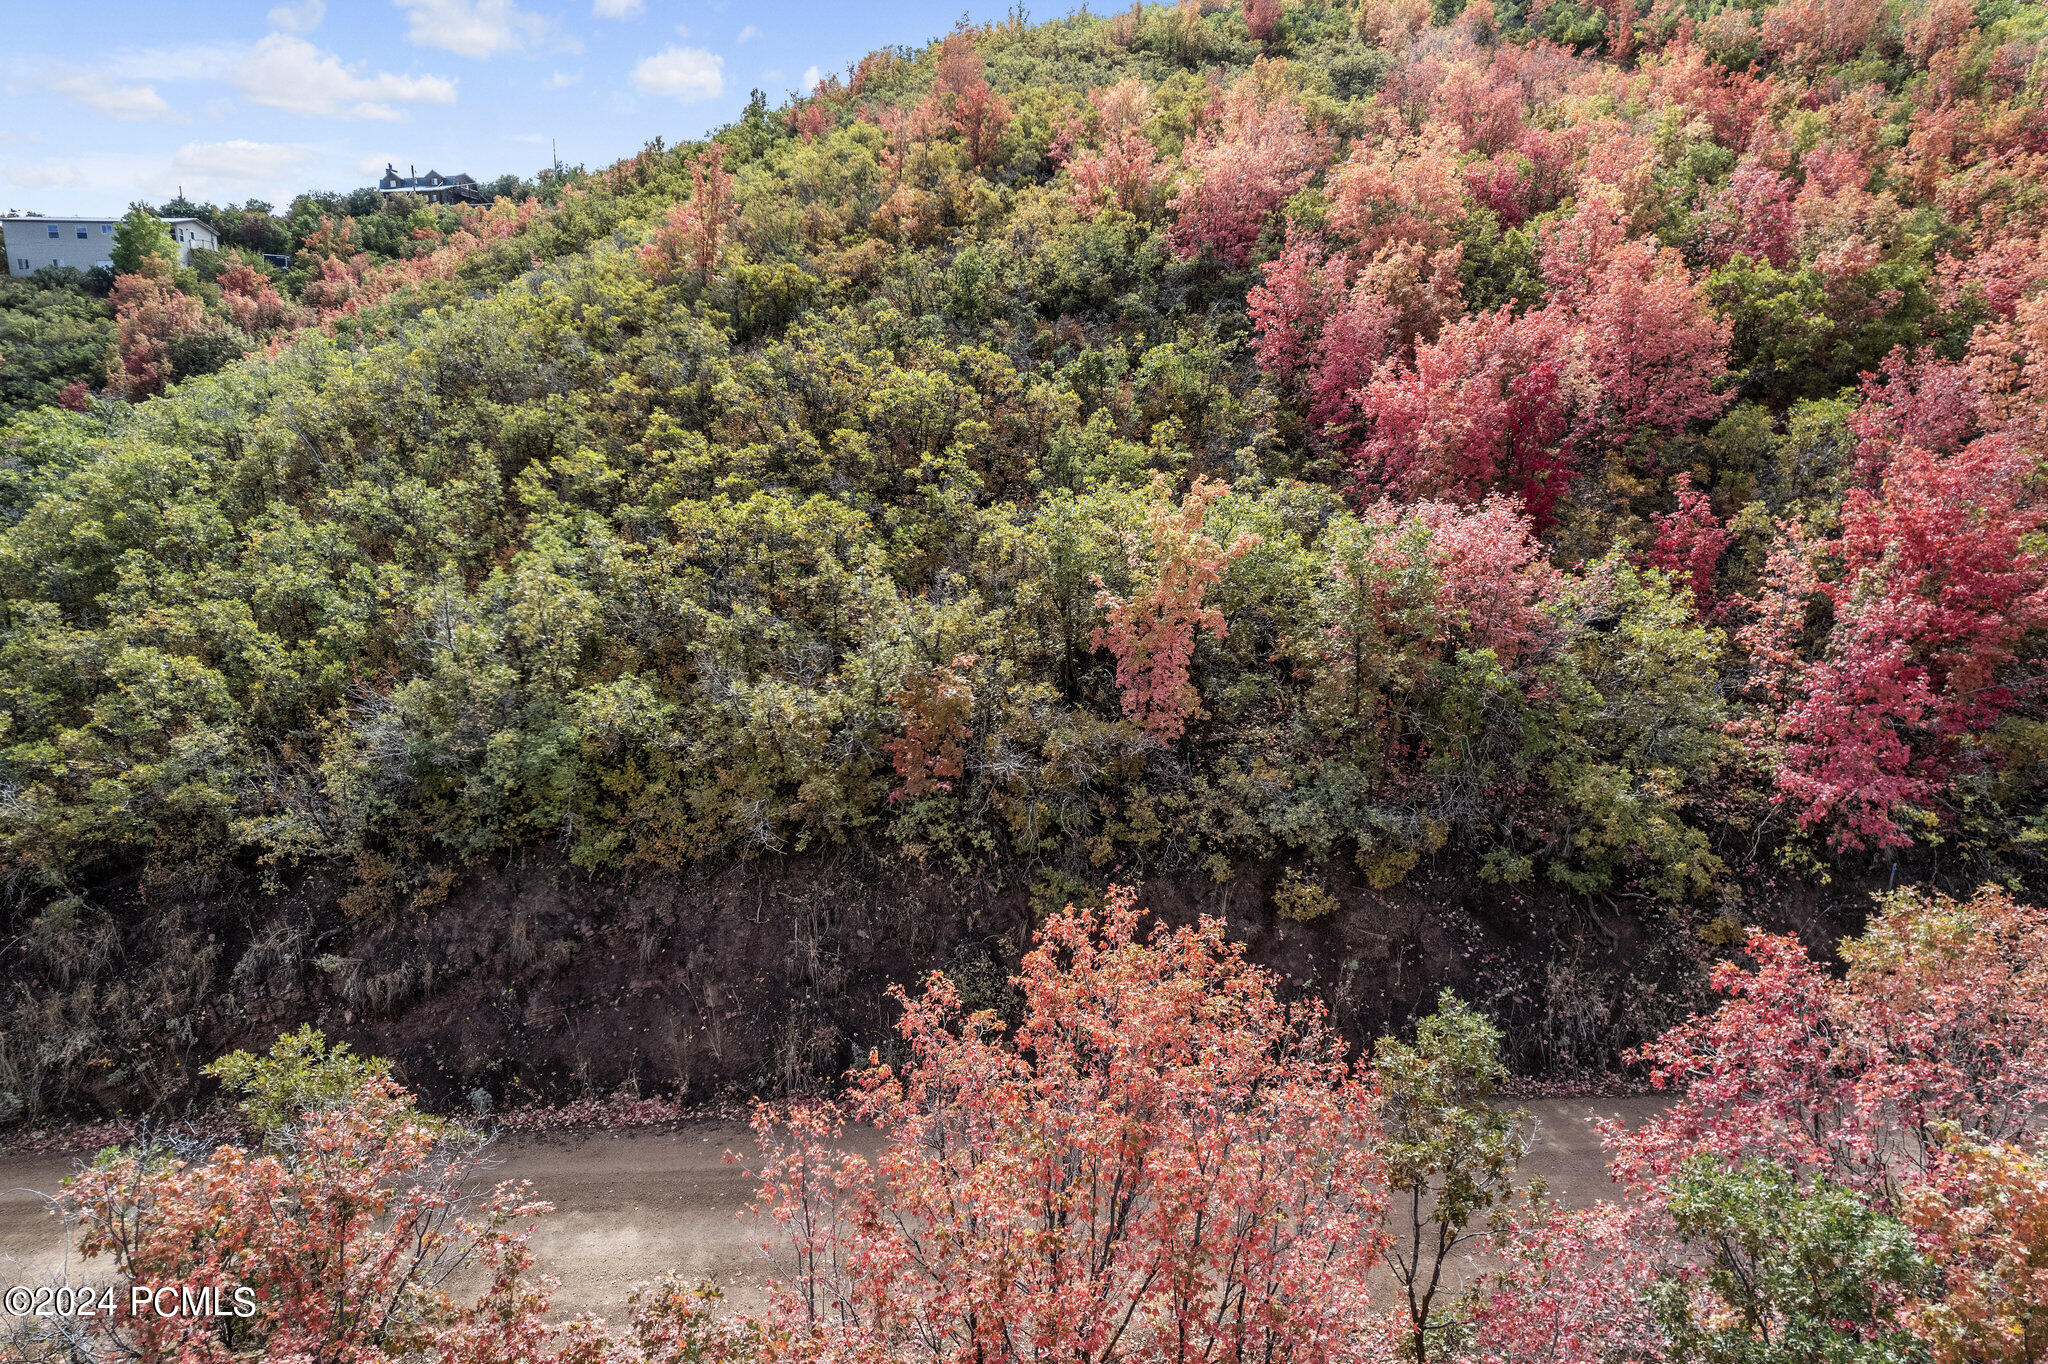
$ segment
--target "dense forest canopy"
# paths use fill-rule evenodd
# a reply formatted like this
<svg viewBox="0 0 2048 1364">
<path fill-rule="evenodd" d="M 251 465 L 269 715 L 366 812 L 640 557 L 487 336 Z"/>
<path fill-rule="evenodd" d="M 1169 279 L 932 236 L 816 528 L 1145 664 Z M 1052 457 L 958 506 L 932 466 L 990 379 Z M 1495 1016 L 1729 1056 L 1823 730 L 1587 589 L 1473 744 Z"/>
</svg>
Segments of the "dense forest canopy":
<svg viewBox="0 0 2048 1364">
<path fill-rule="evenodd" d="M 408 255 L 372 254 L 340 217 L 306 234 L 289 280 L 237 264 L 200 283 L 146 270 L 114 285 L 114 360 L 95 397 L 24 411 L 0 437 L 0 789 L 18 913 L 75 923 L 97 882 L 332 867 L 362 912 L 431 898 L 468 861 L 546 841 L 583 866 L 645 866 L 865 840 L 954 866 L 1023 865 L 1056 889 L 1123 868 L 1229 868 L 1237 858 L 1351 856 L 1382 886 L 1436 855 L 1465 856 L 1486 878 L 1706 901 L 1737 893 L 1730 869 L 1934 855 L 1993 877 L 2031 875 L 2043 840 L 2041 646 L 2048 596 L 2038 472 L 2048 415 L 2048 137 L 2040 5 L 2000 0 L 1783 0 L 1778 3 L 1187 2 L 960 31 L 922 51 L 880 51 L 781 111 L 760 100 L 711 141 L 643 154 L 547 196 L 434 213 Z M 66 304 L 46 324 L 57 345 L 95 324 Z"/>
</svg>

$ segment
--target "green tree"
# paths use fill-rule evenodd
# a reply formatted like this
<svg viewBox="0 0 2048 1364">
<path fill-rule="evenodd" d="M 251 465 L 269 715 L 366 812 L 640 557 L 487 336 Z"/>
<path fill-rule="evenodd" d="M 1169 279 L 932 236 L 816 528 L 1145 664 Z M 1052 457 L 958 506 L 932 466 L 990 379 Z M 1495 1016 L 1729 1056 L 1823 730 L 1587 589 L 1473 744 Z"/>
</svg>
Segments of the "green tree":
<svg viewBox="0 0 2048 1364">
<path fill-rule="evenodd" d="M 1658 1306 L 1672 1342 L 1669 1357 L 1677 1364 L 1900 1364 L 1927 1359 L 1926 1347 L 1904 1327 L 1898 1307 L 1925 1281 L 1929 1270 L 1905 1224 L 1872 1209 L 1852 1191 L 1823 1179 L 1805 1185 L 1779 1166 L 1756 1162 L 1731 1170 L 1705 1154 L 1687 1163 L 1668 1206 L 1681 1238 L 1705 1263 L 1704 1297 L 1673 1280 L 1661 1285 Z"/>
<path fill-rule="evenodd" d="M 1396 1195 L 1392 1212 L 1396 1227 L 1385 1256 L 1389 1268 L 1406 1293 L 1410 1326 L 1410 1346 L 1417 1364 L 1426 1364 L 1431 1340 L 1447 1326 L 1434 1312 L 1449 1257 L 1459 1245 L 1493 1234 L 1515 1193 L 1514 1174 L 1530 1143 L 1524 1113 L 1499 1111 L 1489 1101 L 1508 1074 L 1500 1056 L 1501 1033 L 1482 1016 L 1447 990 L 1440 995 L 1436 1012 L 1420 1021 L 1412 1045 L 1387 1036 L 1377 1042 L 1372 1067 L 1377 1082 L 1388 1187 Z M 1408 1217 L 1405 1230 L 1399 1225 L 1404 1206 Z"/>
<path fill-rule="evenodd" d="M 298 1123 L 309 1112 L 341 1106 L 370 1081 L 388 1080 L 392 1064 L 383 1058 L 358 1056 L 342 1041 L 329 1046 L 322 1032 L 308 1024 L 293 1032 L 280 1035 L 265 1057 L 237 1049 L 203 1068 L 203 1073 L 217 1080 L 225 1090 L 241 1095 L 238 1108 L 258 1135 L 268 1136 Z"/>
<path fill-rule="evenodd" d="M 143 268 L 143 261 L 150 256 L 160 257 L 167 266 L 175 266 L 179 257 L 169 231 L 162 220 L 146 209 L 139 206 L 131 209 L 116 227 L 111 257 L 118 273 L 135 273 Z"/>
<path fill-rule="evenodd" d="M 77 271 L 44 269 L 28 280 L 0 280 L 0 421 L 26 409 L 56 404 L 67 384 L 95 385 L 102 379 L 114 331 L 110 306 L 87 292 Z"/>
</svg>

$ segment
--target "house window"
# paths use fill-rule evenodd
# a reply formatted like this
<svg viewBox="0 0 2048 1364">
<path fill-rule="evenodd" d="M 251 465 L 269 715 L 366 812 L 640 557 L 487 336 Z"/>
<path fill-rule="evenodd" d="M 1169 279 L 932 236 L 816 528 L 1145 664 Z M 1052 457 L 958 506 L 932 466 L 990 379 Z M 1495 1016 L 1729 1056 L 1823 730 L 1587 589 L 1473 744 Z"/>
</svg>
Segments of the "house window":
<svg viewBox="0 0 2048 1364">
<path fill-rule="evenodd" d="M 100 230 L 103 235 L 110 235 L 113 230 L 112 224 L 101 224 Z"/>
<path fill-rule="evenodd" d="M 48 234 L 50 238 L 55 239 L 60 236 L 60 230 L 56 225 L 51 225 L 48 229 Z"/>
<path fill-rule="evenodd" d="M 84 225 L 79 225 L 76 230 L 76 236 L 80 239 L 86 239 L 88 236 L 88 228 Z"/>
<path fill-rule="evenodd" d="M 29 272 L 31 268 L 29 259 L 24 258 L 19 259 L 19 268 L 24 273 Z"/>
</svg>

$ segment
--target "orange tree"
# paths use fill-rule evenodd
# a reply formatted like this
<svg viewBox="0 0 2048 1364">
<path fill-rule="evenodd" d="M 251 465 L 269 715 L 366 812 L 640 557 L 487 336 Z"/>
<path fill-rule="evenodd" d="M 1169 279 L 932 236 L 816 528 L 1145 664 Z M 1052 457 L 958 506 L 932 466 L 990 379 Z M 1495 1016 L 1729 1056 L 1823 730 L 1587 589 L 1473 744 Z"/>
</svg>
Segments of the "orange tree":
<svg viewBox="0 0 2048 1364">
<path fill-rule="evenodd" d="M 84 1349 L 92 1356 L 200 1364 L 251 1358 L 324 1360 L 347 1364 L 415 1354 L 474 1362 L 540 1359 L 551 1336 L 543 1321 L 551 1281 L 527 1278 L 532 1259 L 526 1243 L 533 1219 L 547 1209 L 519 1183 L 472 1191 L 470 1163 L 450 1145 L 446 1128 L 418 1113 L 405 1089 L 373 1074 L 341 1098 L 272 1133 L 258 1150 L 223 1144 L 203 1159 L 187 1160 L 163 1148 L 111 1149 L 66 1184 L 57 1198 L 83 1256 L 105 1256 L 118 1281 L 178 1290 L 179 1312 L 164 1315 L 117 1301 L 115 1315 L 90 1318 Z M 445 1286 L 458 1269 L 479 1273 L 483 1287 L 474 1300 L 458 1301 Z M 228 1310 L 189 1312 L 182 1305 L 203 1290 Z"/>
<path fill-rule="evenodd" d="M 1367 1299 L 1366 1272 L 1382 1249 L 1384 1203 L 1369 1078 L 1351 1064 L 1318 1008 L 1283 1006 L 1272 974 L 1247 963 L 1215 919 L 1141 938 L 1132 893 L 1116 889 L 1101 912 L 1070 908 L 1048 920 L 1017 978 L 1026 1003 L 1013 1037 L 991 1013 L 967 1014 L 951 981 L 935 973 L 915 998 L 900 991 L 903 1067 L 872 1062 L 858 1075 L 853 1100 L 758 1120 L 766 1151 L 759 1199 L 791 1264 L 779 1310 L 782 1324 L 820 1358 L 956 1361 L 1237 1358 L 1304 1363 L 1384 1357 L 1388 1330 Z M 848 1118 L 880 1127 L 887 1145 L 872 1163 L 833 1148 Z"/>
</svg>

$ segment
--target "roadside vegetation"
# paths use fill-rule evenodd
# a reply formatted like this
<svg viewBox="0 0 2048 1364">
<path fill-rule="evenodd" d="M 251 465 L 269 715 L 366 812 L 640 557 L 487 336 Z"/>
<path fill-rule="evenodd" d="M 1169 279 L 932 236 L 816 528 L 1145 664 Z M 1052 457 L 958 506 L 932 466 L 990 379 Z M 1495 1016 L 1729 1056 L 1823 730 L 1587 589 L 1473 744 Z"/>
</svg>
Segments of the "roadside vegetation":
<svg viewBox="0 0 2048 1364">
<path fill-rule="evenodd" d="M 1021 965 L 1008 1013 L 968 1010 L 943 972 L 904 992 L 896 1040 L 851 1075 L 847 1098 L 760 1108 L 756 1224 L 776 1266 L 774 1307 L 759 1319 L 721 1311 L 715 1288 L 666 1279 L 636 1292 L 628 1321 L 554 1320 L 528 1237 L 549 1209 L 523 1184 L 483 1182 L 481 1134 L 422 1113 L 386 1067 L 305 1031 L 211 1068 L 240 1104 L 246 1139 L 211 1147 L 165 1139 L 103 1151 L 58 1197 L 81 1255 L 104 1255 L 118 1279 L 178 1290 L 250 1289 L 246 1314 L 109 1313 L 20 1327 L 0 1358 L 650 1361 L 1281 1360 L 1606 1364 L 1618 1360 L 1894 1363 L 2033 1359 L 2048 1321 L 2040 1280 L 2044 1162 L 2031 1118 L 2048 1093 L 2048 916 L 1988 887 L 1966 902 L 1910 891 L 1887 896 L 1833 978 L 1792 939 L 1755 931 L 1715 980 L 1724 1002 L 1646 1047 L 1642 1058 L 1676 1101 L 1636 1130 L 1606 1133 L 1622 1199 L 1567 1212 L 1516 1173 L 1532 1135 L 1526 1117 L 1496 1104 L 1500 1034 L 1450 994 L 1413 1031 L 1354 1058 L 1315 1003 L 1286 1004 L 1278 976 L 1248 963 L 1217 921 L 1149 931 L 1130 891 L 1049 917 Z M 851 1121 L 883 1133 L 872 1161 L 838 1149 Z M 1459 1247 L 1482 1256 L 1445 1272 Z"/>
</svg>

